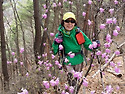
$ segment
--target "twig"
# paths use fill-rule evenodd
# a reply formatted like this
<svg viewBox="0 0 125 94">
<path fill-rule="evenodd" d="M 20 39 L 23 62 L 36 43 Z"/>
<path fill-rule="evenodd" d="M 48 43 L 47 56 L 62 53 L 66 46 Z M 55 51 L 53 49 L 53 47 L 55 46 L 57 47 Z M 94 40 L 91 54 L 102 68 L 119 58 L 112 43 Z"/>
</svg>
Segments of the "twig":
<svg viewBox="0 0 125 94">
<path fill-rule="evenodd" d="M 102 71 L 109 65 L 110 61 L 115 57 L 115 54 L 116 56 L 115 51 L 112 56 L 108 61 L 105 65 L 104 63 L 104 67 L 103 65 L 101 69 Z M 100 74 L 100 70 L 99 70 L 91 77 L 94 78 L 99 72 Z M 125 44 L 125 42 L 121 43 L 117 48 L 117 49 L 121 47 Z"/>
</svg>

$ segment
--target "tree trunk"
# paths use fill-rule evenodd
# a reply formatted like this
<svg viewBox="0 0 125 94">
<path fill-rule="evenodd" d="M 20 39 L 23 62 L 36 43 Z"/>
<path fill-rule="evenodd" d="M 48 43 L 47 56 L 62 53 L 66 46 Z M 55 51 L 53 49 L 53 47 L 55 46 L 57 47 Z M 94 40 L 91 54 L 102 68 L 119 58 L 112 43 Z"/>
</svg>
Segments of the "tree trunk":
<svg viewBox="0 0 125 94">
<path fill-rule="evenodd" d="M 2 6 L 3 0 L 1 0 L 0 3 L 0 25 L 1 39 L 1 53 L 2 67 L 2 71 L 4 78 L 4 90 L 7 91 L 9 90 L 9 77 L 7 68 L 7 64 L 6 51 L 5 38 L 4 32 L 4 28 L 3 15 L 3 11 Z"/>
<path fill-rule="evenodd" d="M 37 63 L 38 61 L 38 57 L 40 52 L 41 40 L 41 27 L 40 20 L 39 16 L 40 18 L 39 13 L 39 0 L 33 0 L 34 12 L 35 28 L 35 35 L 34 48 L 34 52 L 36 64 L 39 64 Z"/>
</svg>

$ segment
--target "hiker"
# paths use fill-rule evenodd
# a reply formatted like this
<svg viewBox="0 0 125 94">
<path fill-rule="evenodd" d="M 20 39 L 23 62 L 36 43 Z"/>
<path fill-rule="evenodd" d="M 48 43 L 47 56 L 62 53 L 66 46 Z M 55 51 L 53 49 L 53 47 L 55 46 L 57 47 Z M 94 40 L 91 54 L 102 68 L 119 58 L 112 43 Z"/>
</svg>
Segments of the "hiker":
<svg viewBox="0 0 125 94">
<path fill-rule="evenodd" d="M 59 31 L 55 36 L 54 41 L 52 45 L 53 50 L 53 54 L 56 55 L 59 51 L 60 50 L 59 46 L 62 45 L 63 47 L 62 54 L 64 54 L 63 57 L 65 57 L 66 60 L 63 60 L 64 69 L 68 72 L 68 77 L 69 75 L 71 79 L 72 74 L 72 70 L 73 71 L 81 72 L 83 67 L 83 61 L 84 63 L 83 54 L 82 48 L 81 46 L 83 45 L 85 49 L 92 51 L 91 50 L 89 47 L 90 44 L 92 44 L 91 40 L 79 29 L 81 28 L 78 28 L 77 23 L 76 17 L 75 17 L 74 13 L 70 12 L 66 12 L 63 16 L 62 22 L 61 23 L 58 28 L 58 32 Z M 67 59 L 67 63 L 66 61 Z"/>
</svg>

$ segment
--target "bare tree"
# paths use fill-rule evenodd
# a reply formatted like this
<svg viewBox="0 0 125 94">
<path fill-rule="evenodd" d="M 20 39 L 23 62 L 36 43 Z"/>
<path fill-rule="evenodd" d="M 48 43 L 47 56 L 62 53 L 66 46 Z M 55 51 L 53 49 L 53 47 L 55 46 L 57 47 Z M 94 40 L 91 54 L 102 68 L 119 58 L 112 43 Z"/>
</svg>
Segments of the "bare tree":
<svg viewBox="0 0 125 94">
<path fill-rule="evenodd" d="M 6 51 L 5 38 L 4 32 L 4 28 L 3 15 L 3 7 L 2 9 L 3 0 L 1 0 L 0 3 L 0 27 L 1 41 L 1 53 L 2 67 L 2 71 L 4 78 L 4 87 L 5 91 L 8 91 L 9 89 L 9 77 L 7 68 L 7 64 Z"/>
<path fill-rule="evenodd" d="M 37 64 L 38 60 L 37 56 L 39 55 L 41 43 L 41 27 L 40 20 L 39 16 L 40 18 L 39 13 L 39 0 L 33 0 L 34 12 L 35 28 L 35 35 L 34 48 L 34 52 L 36 64 Z"/>
</svg>

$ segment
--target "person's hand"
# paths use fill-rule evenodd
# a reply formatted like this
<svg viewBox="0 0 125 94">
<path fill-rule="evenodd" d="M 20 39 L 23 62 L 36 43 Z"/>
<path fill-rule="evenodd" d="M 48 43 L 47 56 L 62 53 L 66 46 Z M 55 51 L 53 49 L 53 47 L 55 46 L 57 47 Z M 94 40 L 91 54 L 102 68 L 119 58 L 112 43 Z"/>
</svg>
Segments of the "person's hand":
<svg viewBox="0 0 125 94">
<path fill-rule="evenodd" d="M 58 37 L 54 39 L 55 43 L 56 44 L 60 44 L 64 41 L 63 40 L 62 36 L 58 36 Z"/>
</svg>

